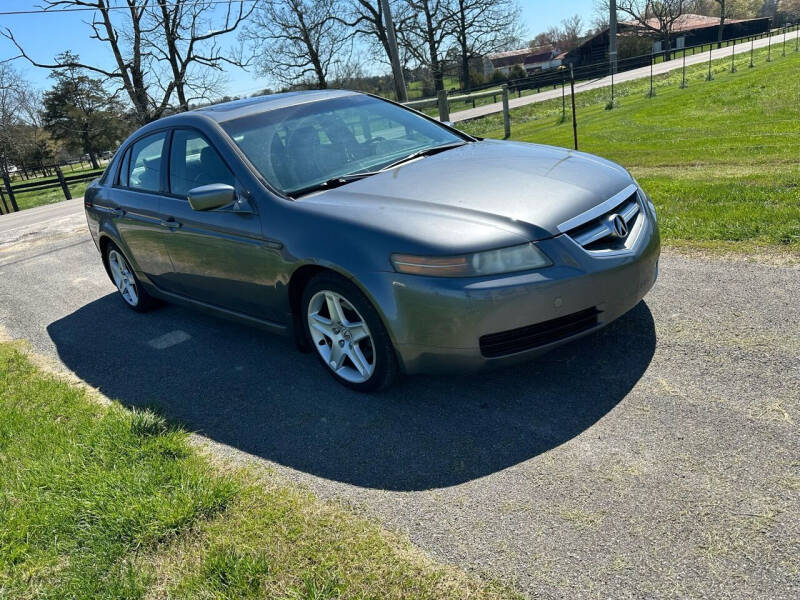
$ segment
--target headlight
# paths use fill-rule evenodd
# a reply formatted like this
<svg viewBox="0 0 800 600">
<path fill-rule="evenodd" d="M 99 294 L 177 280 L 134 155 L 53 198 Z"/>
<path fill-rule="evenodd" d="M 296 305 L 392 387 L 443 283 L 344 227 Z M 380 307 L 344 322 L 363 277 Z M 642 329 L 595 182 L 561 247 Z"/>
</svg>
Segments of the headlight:
<svg viewBox="0 0 800 600">
<path fill-rule="evenodd" d="M 635 178 L 631 174 L 631 178 L 638 189 L 638 192 L 644 202 L 649 209 L 653 218 L 657 223 L 657 215 L 655 206 L 650 197 L 644 190 Z"/>
<path fill-rule="evenodd" d="M 398 272 L 419 275 L 446 277 L 475 277 L 535 269 L 553 264 L 532 242 L 522 245 L 458 256 L 433 257 L 399 254 L 391 255 L 393 265 Z"/>
</svg>

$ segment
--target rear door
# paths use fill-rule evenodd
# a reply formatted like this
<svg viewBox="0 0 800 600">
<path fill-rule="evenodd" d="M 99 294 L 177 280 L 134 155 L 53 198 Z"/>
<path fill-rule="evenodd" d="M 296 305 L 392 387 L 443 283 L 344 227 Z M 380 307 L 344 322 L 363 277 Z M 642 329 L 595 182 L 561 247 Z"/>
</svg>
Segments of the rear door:
<svg viewBox="0 0 800 600">
<path fill-rule="evenodd" d="M 276 283 L 267 264 L 276 258 L 262 240 L 260 217 L 254 212 L 234 212 L 232 206 L 208 211 L 194 211 L 186 198 L 192 188 L 215 183 L 227 184 L 239 189 L 239 185 L 232 171 L 204 135 L 195 129 L 181 128 L 173 131 L 169 155 L 169 194 L 162 199 L 162 210 L 172 223 L 166 242 L 173 267 L 165 285 L 168 290 L 218 307 L 269 320 L 279 320 L 275 311 Z"/>
<path fill-rule="evenodd" d="M 136 269 L 146 274 L 158 286 L 172 268 L 163 240 L 166 231 L 161 210 L 161 201 L 166 185 L 164 173 L 168 132 L 163 131 L 143 137 L 136 141 L 126 150 L 114 184 L 113 198 L 118 207 L 115 212 L 114 223 Z"/>
</svg>

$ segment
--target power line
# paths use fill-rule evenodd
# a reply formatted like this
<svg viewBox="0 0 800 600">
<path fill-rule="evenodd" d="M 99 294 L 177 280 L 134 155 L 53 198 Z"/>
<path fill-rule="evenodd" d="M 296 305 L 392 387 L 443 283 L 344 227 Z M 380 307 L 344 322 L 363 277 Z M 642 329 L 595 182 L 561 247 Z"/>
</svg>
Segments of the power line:
<svg viewBox="0 0 800 600">
<path fill-rule="evenodd" d="M 51 10 L 45 9 L 34 9 L 10 11 L 0 11 L 0 16 L 30 15 L 39 14 L 55 15 L 60 13 L 81 12 L 124 10 L 130 10 L 130 6 L 114 6 L 109 5 L 102 7 L 78 7 L 55 9 Z M 256 3 L 261 1 L 259 0 L 194 0 L 196 1 L 183 3 L 169 2 L 165 4 L 169 7 L 206 5 L 214 5 L 236 3 Z M 134 8 L 142 8 L 144 5 L 138 5 Z"/>
</svg>

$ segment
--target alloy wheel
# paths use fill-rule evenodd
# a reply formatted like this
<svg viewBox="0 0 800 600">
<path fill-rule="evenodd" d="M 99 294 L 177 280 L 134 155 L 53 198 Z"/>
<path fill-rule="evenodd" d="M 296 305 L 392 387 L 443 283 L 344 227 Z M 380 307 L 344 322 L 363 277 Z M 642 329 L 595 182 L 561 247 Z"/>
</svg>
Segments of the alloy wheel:
<svg viewBox="0 0 800 600">
<path fill-rule="evenodd" d="M 108 255 L 108 261 L 113 280 L 123 299 L 132 307 L 136 307 L 139 302 L 139 297 L 134 276 L 125 258 L 116 250 L 111 249 Z"/>
<path fill-rule="evenodd" d="M 370 379 L 375 370 L 376 356 L 374 340 L 365 320 L 355 307 L 341 294 L 328 290 L 323 290 L 316 293 L 309 301 L 307 315 L 309 329 L 314 345 L 326 364 L 335 374 L 352 383 L 363 383 Z"/>
</svg>

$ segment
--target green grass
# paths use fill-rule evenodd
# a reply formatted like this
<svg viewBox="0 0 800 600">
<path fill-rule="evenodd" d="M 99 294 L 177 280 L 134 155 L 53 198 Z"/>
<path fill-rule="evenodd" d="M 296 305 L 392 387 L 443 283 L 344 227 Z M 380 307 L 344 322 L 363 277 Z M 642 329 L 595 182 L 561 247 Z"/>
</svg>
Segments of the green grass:
<svg viewBox="0 0 800 600">
<path fill-rule="evenodd" d="M 150 411 L 130 411 L 115 403 L 101 404 L 84 390 L 37 369 L 18 344 L 0 343 L 0 598 L 19 599 L 143 598 L 148 597 L 236 599 L 259 598 L 319 599 L 328 598 L 498 598 L 511 596 L 504 588 L 432 562 L 404 540 L 311 495 L 266 470 L 238 470 L 216 464 L 192 445 L 187 435 Z"/>
<path fill-rule="evenodd" d="M 15 198 L 20 210 L 61 201 L 65 199 L 63 192 L 60 186 L 52 189 L 33 191 L 23 191 L 15 192 Z M 69 185 L 70 192 L 73 198 L 81 198 L 90 182 L 77 182 Z M 44 177 L 37 177 L 26 180 L 19 176 L 13 180 L 12 185 L 18 185 L 45 180 L 53 179 L 57 176 L 54 173 L 52 176 Z M 77 168 L 73 171 L 68 167 L 63 167 L 61 172 L 67 177 L 89 172 L 94 170 L 90 166 L 85 168 Z M 104 168 L 108 161 L 101 161 L 100 167 Z M 8 198 L 6 198 L 6 203 L 10 205 Z"/>
<path fill-rule="evenodd" d="M 713 63 L 714 80 L 706 82 L 707 64 L 687 69 L 688 88 L 682 90 L 680 70 L 656 78 L 654 97 L 648 97 L 649 80 L 645 79 L 617 86 L 615 108 L 607 110 L 609 89 L 595 90 L 576 95 L 580 149 L 612 159 L 628 168 L 651 195 L 657 207 L 664 241 L 672 245 L 748 250 L 760 247 L 800 250 L 800 121 L 797 102 L 800 92 L 800 53 L 790 51 L 785 58 L 776 54 L 773 47 L 773 62 L 766 62 L 766 49 L 755 53 L 755 68 L 748 68 L 750 55 L 737 57 L 738 72 L 730 73 L 730 59 Z M 512 139 L 571 147 L 573 143 L 571 113 L 562 121 L 561 99 L 512 110 Z M 501 117 L 496 115 L 459 124 L 462 129 L 476 135 L 500 138 L 503 134 Z"/>
</svg>

